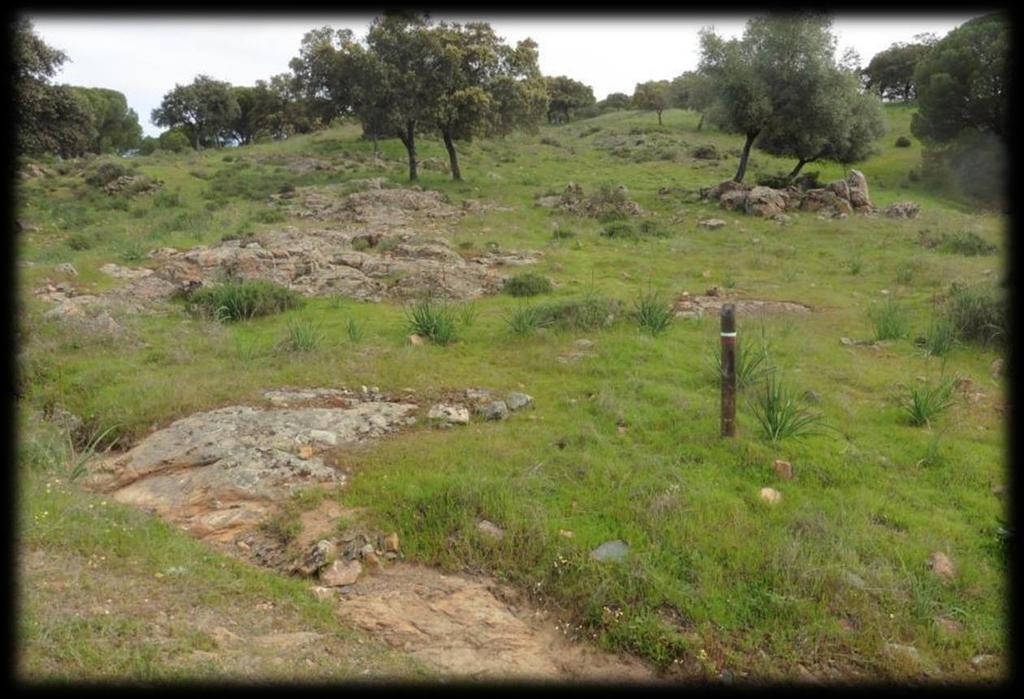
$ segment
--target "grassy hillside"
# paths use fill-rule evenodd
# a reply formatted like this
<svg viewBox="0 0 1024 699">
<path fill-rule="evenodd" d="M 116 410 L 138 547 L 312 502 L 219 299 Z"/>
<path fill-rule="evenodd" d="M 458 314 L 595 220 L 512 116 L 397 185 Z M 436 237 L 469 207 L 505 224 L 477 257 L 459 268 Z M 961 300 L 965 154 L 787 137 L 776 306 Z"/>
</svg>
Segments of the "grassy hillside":
<svg viewBox="0 0 1024 699">
<path fill-rule="evenodd" d="M 31 412 L 58 403 L 127 443 L 186 414 L 256 399 L 262 389 L 285 386 L 413 388 L 426 397 L 470 386 L 526 391 L 537 400 L 529 419 L 411 432 L 350 456 L 355 470 L 344 501 L 371 509 L 381 526 L 399 531 L 408 556 L 449 569 L 480 569 L 519 585 L 574 620 L 580 635 L 699 677 L 795 678 L 808 671 L 821 677 L 993 679 L 1006 671 L 1002 663 L 973 667 L 972 657 L 1006 653 L 1006 569 L 998 532 L 1005 504 L 991 489 L 1006 482 L 1003 383 L 989 374 L 997 349 L 962 343 L 942 358 L 928 355 L 912 339 L 929 333 L 939 297 L 954 283 L 996 282 L 1005 266 L 1005 217 L 977 212 L 921 188 L 907 173 L 920 166 L 920 147 L 894 148 L 896 136 L 909 135 L 909 111 L 889 107 L 890 130 L 862 169 L 877 206 L 910 199 L 922 205 L 917 220 L 852 217 L 827 221 L 803 212 L 784 225 L 657 193 L 660 187 L 703 188 L 733 176 L 741 138 L 697 126 L 698 114 L 672 109 L 659 127 L 654 113 L 622 112 L 461 147 L 462 183 L 450 181 L 440 141 L 422 140 L 421 185 L 460 201 L 472 197 L 512 208 L 464 216 L 453 237 L 459 249 L 516 248 L 544 251 L 533 270 L 554 280 L 556 289 L 532 304 L 597 295 L 619 299 L 628 310 L 644 290 L 668 299 L 718 286 L 726 293 L 808 304 L 812 314 L 738 319 L 741 342 L 766 337 L 778 376 L 828 426 L 818 434 L 772 443 L 760 434 L 752 408 L 756 387 L 740 392 L 737 439 L 722 440 L 718 428 L 717 317 L 675 321 L 658 337 L 643 333 L 627 314 L 609 328 L 514 335 L 507 321 L 528 302 L 502 294 L 474 301 L 457 343 L 411 347 L 401 305 L 315 297 L 300 309 L 232 325 L 171 315 L 127 317 L 131 341 L 77 334 L 41 314 L 49 307 L 32 294 L 66 261 L 79 271 L 74 283 L 101 291 L 118 283 L 98 271 L 105 262 L 146 267 L 149 248 L 193 246 L 306 221 L 284 221 L 267 197 L 283 188 L 381 176 L 405 186 L 405 151 L 397 141 L 381 142 L 389 166 L 381 170 L 353 126 L 246 148 L 136 158 L 137 171 L 164 182 L 156 195 L 108 196 L 83 184 L 78 173 L 29 180 L 19 187 L 19 219 L 30 228 L 19 237 L 21 473 L 21 547 L 81 555 L 80 545 L 36 516 L 70 517 L 93 497 L 66 492 L 56 503 L 40 484 L 61 471 L 60 458 Z M 622 184 L 666 236 L 627 241 L 600 235 L 606 224 L 533 206 L 536 195 L 560 193 L 570 181 L 591 190 Z M 29 671 L 48 675 L 67 648 L 45 630 L 48 618 L 31 587 L 23 592 L 21 645 Z M 953 376 L 969 377 L 979 398 L 962 395 L 927 427 L 908 425 L 897 402 L 909 391 Z M 905 337 L 872 347 L 840 345 L 839 337 L 870 340 L 874 331 L 868 308 L 895 298 L 911 325 Z M 150 537 L 127 533 L 118 543 L 98 537 L 88 551 L 106 551 L 128 570 L 148 569 Z M 920 245 L 921 231 L 931 236 L 968 232 L 1000 247 L 996 255 L 966 256 Z M 83 532 L 121 523 L 134 533 L 158 526 L 123 509 L 90 509 Z M 316 326 L 324 338 L 314 350 L 297 355 L 278 348 L 290 324 L 299 320 Z M 590 560 L 587 552 L 610 538 L 629 542 L 631 558 L 617 566 Z M 755 151 L 746 177 L 789 171 L 793 164 Z M 291 170 L 286 159 L 302 156 L 346 165 L 343 173 Z M 926 564 L 936 550 L 952 558 L 958 574 L 945 583 Z M 479 516 L 501 525 L 507 534 L 499 545 L 482 538 L 473 524 Z M 593 342 L 592 356 L 568 364 L 558 361 L 581 337 Z M 200 555 L 193 542 L 169 544 L 165 564 Z M 837 164 L 811 164 L 823 183 L 846 175 Z M 710 144 L 726 157 L 717 161 L 690 158 L 693 148 Z M 775 458 L 792 462 L 795 479 L 782 482 L 771 468 Z M 106 643 L 104 630 L 88 625 L 77 643 Z M 265 594 L 290 600 L 298 591 L 279 581 Z M 784 496 L 774 508 L 757 498 L 764 485 Z M 696 224 L 709 216 L 727 220 L 726 228 L 707 231 Z M 130 663 L 114 666 L 137 678 L 152 671 Z M 217 578 L 197 573 L 182 585 L 207 585 Z M 914 646 L 916 660 L 886 644 Z M 161 528 L 159 542 L 184 536 Z M 347 331 L 351 323 L 364 330 L 356 342 Z"/>
</svg>

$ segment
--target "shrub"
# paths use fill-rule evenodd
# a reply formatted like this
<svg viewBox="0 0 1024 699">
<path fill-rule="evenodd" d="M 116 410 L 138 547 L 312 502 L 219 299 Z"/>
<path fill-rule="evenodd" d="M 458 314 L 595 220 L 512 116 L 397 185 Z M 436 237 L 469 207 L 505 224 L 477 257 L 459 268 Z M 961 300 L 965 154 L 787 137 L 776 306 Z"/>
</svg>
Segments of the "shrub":
<svg viewBox="0 0 1024 699">
<path fill-rule="evenodd" d="M 886 340 L 901 339 L 909 333 L 909 320 L 905 308 L 893 299 L 889 297 L 885 302 L 870 304 L 868 311 L 868 316 L 874 326 L 875 332 L 875 340 Z"/>
<path fill-rule="evenodd" d="M 790 180 L 787 174 L 780 173 L 774 174 L 762 174 L 757 176 L 756 183 L 759 186 L 769 187 L 775 189 L 782 189 L 790 184 Z"/>
<path fill-rule="evenodd" d="M 854 257 L 846 260 L 846 267 L 848 272 L 852 275 L 859 275 L 863 267 L 863 263 L 860 257 Z"/>
<path fill-rule="evenodd" d="M 146 255 L 146 249 L 141 240 L 135 238 L 131 238 L 123 242 L 119 247 L 118 253 L 121 260 L 128 262 L 132 262 L 142 260 Z"/>
<path fill-rule="evenodd" d="M 457 337 L 457 325 L 454 310 L 449 304 L 428 297 L 419 300 L 406 308 L 407 325 L 410 332 L 427 338 L 440 345 L 446 345 L 454 341 Z"/>
<path fill-rule="evenodd" d="M 935 356 L 944 356 L 957 344 L 957 328 L 949 318 L 941 317 L 933 317 L 927 334 L 925 338 L 925 346 L 929 354 Z"/>
<path fill-rule="evenodd" d="M 772 374 L 765 383 L 762 391 L 758 393 L 750 405 L 764 435 L 772 442 L 791 437 L 799 437 L 819 432 L 824 425 L 820 415 L 813 414 L 801 408 L 791 392 Z"/>
<path fill-rule="evenodd" d="M 638 236 L 632 225 L 626 221 L 615 221 L 605 226 L 602 230 L 600 234 L 605 237 L 611 238 L 632 239 L 636 239 Z"/>
<path fill-rule="evenodd" d="M 714 145 L 703 145 L 697 147 L 691 151 L 691 157 L 696 159 L 717 160 L 721 157 L 717 149 Z"/>
<path fill-rule="evenodd" d="M 936 385 L 926 385 L 922 387 L 910 386 L 908 395 L 902 398 L 901 407 L 912 425 L 921 426 L 929 424 L 932 419 L 947 409 L 954 403 L 953 392 L 955 381 L 953 376 L 939 381 Z"/>
<path fill-rule="evenodd" d="M 944 308 L 944 316 L 955 329 L 957 338 L 961 340 L 976 342 L 984 345 L 1001 343 L 1007 336 L 1006 297 L 996 286 L 989 284 L 980 284 L 972 286 L 953 284 Z"/>
<path fill-rule="evenodd" d="M 505 320 L 513 334 L 520 335 L 525 335 L 544 325 L 543 317 L 538 307 L 524 305 L 518 308 L 507 315 Z"/>
<path fill-rule="evenodd" d="M 558 148 L 562 148 L 562 144 L 557 140 L 553 138 L 544 136 L 540 140 L 541 145 L 546 145 Z"/>
<path fill-rule="evenodd" d="M 664 301 L 659 294 L 652 290 L 641 292 L 635 303 L 637 321 L 641 329 L 655 336 L 665 330 L 671 320 L 673 311 L 671 304 Z"/>
<path fill-rule="evenodd" d="M 86 183 L 95 187 L 101 187 L 119 178 L 128 174 L 128 169 L 120 162 L 109 160 L 98 160 L 84 178 Z"/>
<path fill-rule="evenodd" d="M 73 250 L 80 251 L 90 249 L 93 245 L 93 241 L 91 237 L 83 233 L 74 233 L 67 237 L 67 245 Z"/>
<path fill-rule="evenodd" d="M 219 285 L 197 289 L 189 294 L 189 300 L 195 309 L 219 320 L 226 321 L 238 321 L 271 314 L 301 306 L 303 302 L 301 297 L 295 292 L 276 283 L 265 280 L 231 280 Z"/>
<path fill-rule="evenodd" d="M 988 242 L 973 232 L 962 231 L 951 234 L 942 234 L 941 249 L 946 252 L 956 253 L 968 256 L 990 255 L 997 252 L 998 246 Z"/>
<path fill-rule="evenodd" d="M 912 142 L 907 136 L 901 136 L 896 139 L 895 143 L 895 147 L 904 148 L 912 146 Z"/>
<path fill-rule="evenodd" d="M 638 226 L 638 232 L 641 236 L 665 238 L 671 236 L 671 232 L 662 226 L 658 222 L 651 220 L 642 220 Z"/>
<path fill-rule="evenodd" d="M 505 293 L 515 297 L 520 297 L 533 296 L 545 293 L 550 293 L 552 290 L 552 285 L 549 279 L 541 275 L 531 272 L 526 272 L 506 279 L 502 288 Z"/>
<path fill-rule="evenodd" d="M 572 330 L 586 330 L 611 325 L 619 311 L 619 302 L 613 299 L 588 294 L 578 299 L 571 299 L 534 306 L 523 306 L 509 315 L 505 320 L 515 334 L 524 334 L 538 328 L 549 327 Z"/>
<path fill-rule="evenodd" d="M 180 206 L 181 202 L 180 197 L 180 193 L 176 190 L 172 191 L 160 191 L 154 198 L 154 206 L 164 208 L 171 208 Z"/>
<path fill-rule="evenodd" d="M 552 238 L 556 240 L 561 240 L 570 239 L 576 237 L 576 232 L 570 229 L 563 228 L 560 226 L 556 226 L 552 234 Z"/>
</svg>

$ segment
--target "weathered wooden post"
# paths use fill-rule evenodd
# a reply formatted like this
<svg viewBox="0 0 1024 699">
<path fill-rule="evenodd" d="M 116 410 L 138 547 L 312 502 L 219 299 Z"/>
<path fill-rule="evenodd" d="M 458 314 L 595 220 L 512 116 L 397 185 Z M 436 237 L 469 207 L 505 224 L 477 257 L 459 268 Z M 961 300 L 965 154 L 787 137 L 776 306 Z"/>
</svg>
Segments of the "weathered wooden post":
<svg viewBox="0 0 1024 699">
<path fill-rule="evenodd" d="M 734 437 L 736 428 L 735 411 L 736 388 L 735 365 L 736 332 L 735 319 L 735 308 L 733 304 L 724 304 L 721 310 L 721 328 L 720 332 L 721 342 L 721 430 L 722 437 Z"/>
</svg>

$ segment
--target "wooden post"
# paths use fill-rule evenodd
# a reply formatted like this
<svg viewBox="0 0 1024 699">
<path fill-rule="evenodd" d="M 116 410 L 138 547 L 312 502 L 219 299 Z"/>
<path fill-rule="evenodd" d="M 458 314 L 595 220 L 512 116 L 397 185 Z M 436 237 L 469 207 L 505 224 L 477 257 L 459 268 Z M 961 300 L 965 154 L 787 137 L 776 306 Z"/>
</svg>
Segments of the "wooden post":
<svg viewBox="0 0 1024 699">
<path fill-rule="evenodd" d="M 736 388 L 735 365 L 736 328 L 735 323 L 735 308 L 733 304 L 724 304 L 721 310 L 721 409 L 721 433 L 723 437 L 735 437 L 736 426 L 735 411 Z"/>
</svg>

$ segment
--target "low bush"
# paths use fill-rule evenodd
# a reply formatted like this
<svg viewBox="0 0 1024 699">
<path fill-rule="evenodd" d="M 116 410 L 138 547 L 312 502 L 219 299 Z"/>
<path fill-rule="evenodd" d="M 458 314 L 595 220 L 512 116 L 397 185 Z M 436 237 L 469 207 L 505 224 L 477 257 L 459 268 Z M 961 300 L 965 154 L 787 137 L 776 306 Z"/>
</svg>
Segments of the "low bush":
<svg viewBox="0 0 1024 699">
<path fill-rule="evenodd" d="M 91 249 L 93 246 L 93 238 L 81 232 L 70 234 L 66 240 L 67 244 L 72 250 L 81 251 Z"/>
<path fill-rule="evenodd" d="M 1005 294 L 993 284 L 978 284 L 971 286 L 953 284 L 943 308 L 943 316 L 956 330 L 956 337 L 961 340 L 978 343 L 984 345 L 999 344 L 1005 341 L 1008 331 L 1008 320 Z"/>
<path fill-rule="evenodd" d="M 973 232 L 964 231 L 951 234 L 943 234 L 942 238 L 941 249 L 946 252 L 960 254 L 966 256 L 994 255 L 998 250 L 998 246 L 988 242 Z"/>
<path fill-rule="evenodd" d="M 189 294 L 187 298 L 194 309 L 204 314 L 222 321 L 239 321 L 272 314 L 301 306 L 304 302 L 299 294 L 276 283 L 265 280 L 231 280 L 219 285 L 199 288 Z"/>
<path fill-rule="evenodd" d="M 506 279 L 502 288 L 505 293 L 515 297 L 520 297 L 533 296 L 545 293 L 549 293 L 553 290 L 551 282 L 547 277 L 531 272 L 527 272 Z"/>
<path fill-rule="evenodd" d="M 896 139 L 895 143 L 895 147 L 904 148 L 912 146 L 912 142 L 907 136 L 901 136 Z"/>
</svg>

